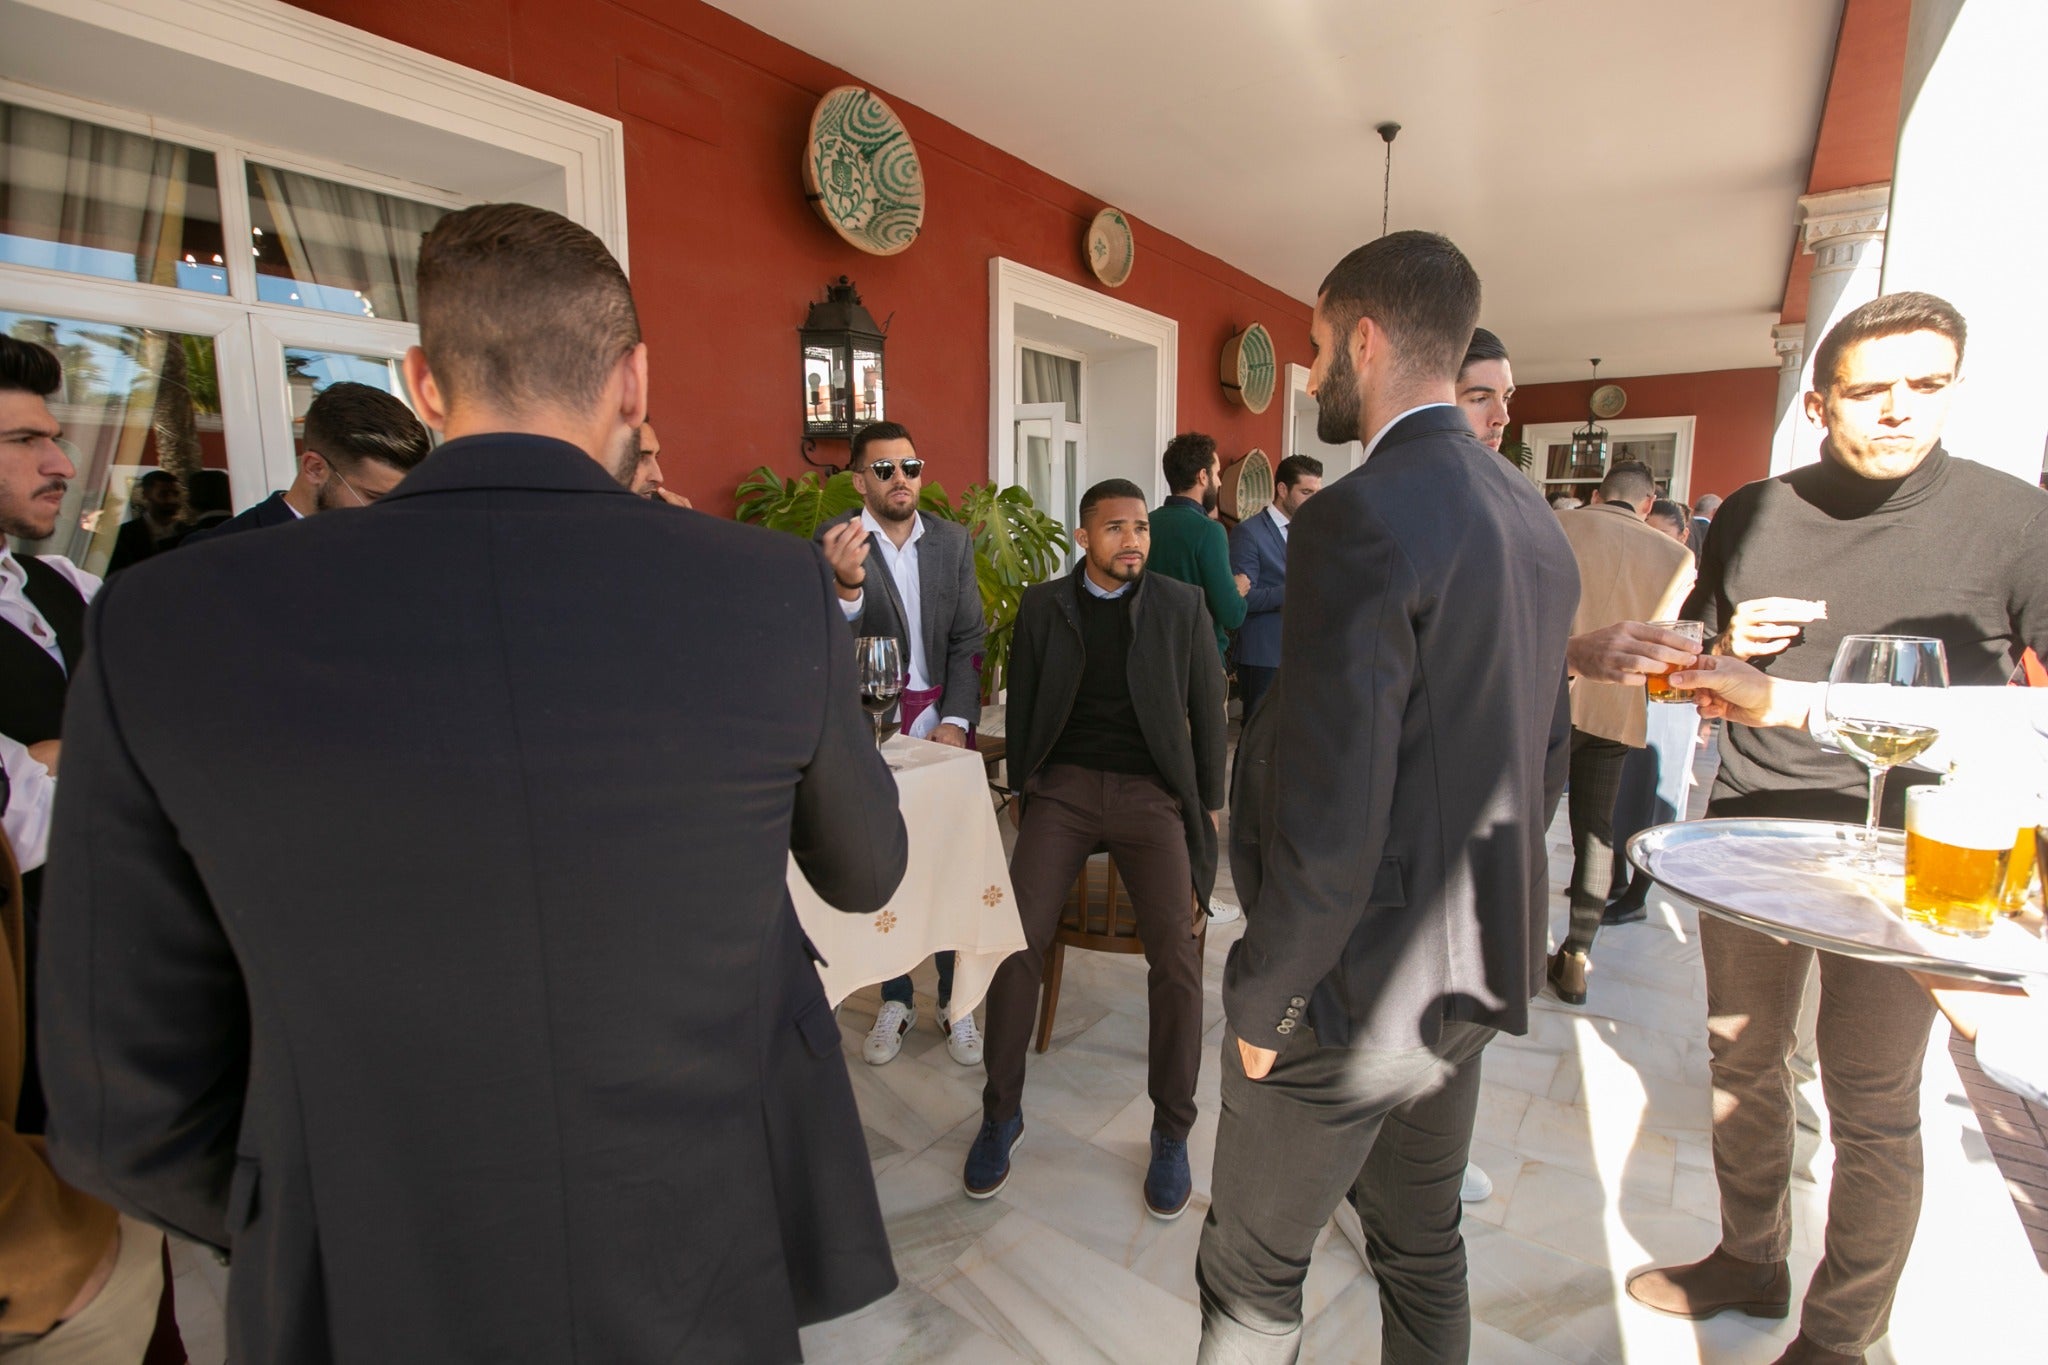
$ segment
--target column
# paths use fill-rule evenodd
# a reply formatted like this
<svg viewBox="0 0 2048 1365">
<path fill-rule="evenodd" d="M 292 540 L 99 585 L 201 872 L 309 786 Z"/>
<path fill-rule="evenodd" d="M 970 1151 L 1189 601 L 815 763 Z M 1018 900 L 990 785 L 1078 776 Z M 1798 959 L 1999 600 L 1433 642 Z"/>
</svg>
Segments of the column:
<svg viewBox="0 0 2048 1365">
<path fill-rule="evenodd" d="M 2038 0 L 1912 0 L 1893 202 L 1883 278 L 1884 291 L 1924 290 L 1954 303 L 1969 323 L 1964 378 L 1944 439 L 1952 453 L 2005 470 L 2033 484 L 2041 475 L 2048 434 L 2048 405 L 2041 402 L 2044 317 L 2048 319 L 2048 271 L 2041 262 L 2040 230 L 2048 218 L 2048 182 L 2039 171 L 2048 161 L 2048 84 L 2042 78 L 2042 54 L 2048 51 L 2048 5 Z"/>
<path fill-rule="evenodd" d="M 1803 323 L 1775 325 L 1772 330 L 1773 343 L 1779 360 L 1778 385 L 1770 470 L 1772 477 L 1784 473 L 1793 467 L 1793 454 L 1796 431 L 1803 422 L 1802 401 L 1806 329 Z"/>
<path fill-rule="evenodd" d="M 1877 184 L 1809 194 L 1800 199 L 1803 247 L 1815 258 L 1810 279 L 1805 335 L 1810 339 L 1802 365 L 1800 394 L 1812 388 L 1811 355 L 1834 324 L 1855 308 L 1878 297 L 1884 256 L 1890 184 Z M 1803 417 L 1803 399 L 1795 398 L 1787 468 L 1813 463 L 1818 459 L 1822 432 Z"/>
</svg>

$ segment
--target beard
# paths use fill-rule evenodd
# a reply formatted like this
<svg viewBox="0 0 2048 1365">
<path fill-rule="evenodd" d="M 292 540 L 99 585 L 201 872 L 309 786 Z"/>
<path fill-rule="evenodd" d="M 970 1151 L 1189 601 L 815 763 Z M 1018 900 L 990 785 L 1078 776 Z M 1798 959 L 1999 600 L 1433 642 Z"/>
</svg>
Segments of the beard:
<svg viewBox="0 0 2048 1365">
<path fill-rule="evenodd" d="M 1203 491 L 1202 502 L 1204 512 L 1212 514 L 1216 511 L 1220 498 L 1220 483 L 1212 483 Z"/>
<path fill-rule="evenodd" d="M 866 501 L 867 508 L 877 519 L 900 523 L 909 521 L 917 515 L 918 503 L 915 497 L 900 509 L 890 504 L 890 490 L 885 488 L 880 494 Z"/>
<path fill-rule="evenodd" d="M 1113 557 L 1104 562 L 1090 561 L 1095 569 L 1103 576 L 1121 582 L 1135 581 L 1143 574 L 1145 565 L 1143 559 L 1134 564 L 1123 562 Z"/>
<path fill-rule="evenodd" d="M 60 493 L 68 492 L 68 484 L 58 479 L 45 484 L 32 493 L 28 505 L 28 510 L 17 516 L 0 516 L 0 534 L 28 541 L 42 541 L 54 536 L 62 508 L 51 508 L 47 520 L 42 519 L 40 498 L 52 491 Z"/>
<path fill-rule="evenodd" d="M 1362 439 L 1359 430 L 1361 413 L 1355 373 L 1346 348 L 1335 348 L 1330 366 L 1317 392 L 1318 411 L 1317 436 L 1325 445 L 1340 445 Z"/>
<path fill-rule="evenodd" d="M 607 465 L 610 474 L 621 487 L 631 491 L 635 484 L 640 462 L 640 435 L 638 426 L 630 426 L 623 429 L 614 439 Z"/>
</svg>

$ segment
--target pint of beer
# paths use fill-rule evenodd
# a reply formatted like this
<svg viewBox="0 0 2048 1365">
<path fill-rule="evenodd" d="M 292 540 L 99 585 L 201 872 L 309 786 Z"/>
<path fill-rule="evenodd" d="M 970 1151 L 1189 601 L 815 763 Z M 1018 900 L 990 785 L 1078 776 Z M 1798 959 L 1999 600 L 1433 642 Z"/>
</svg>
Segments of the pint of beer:
<svg viewBox="0 0 2048 1365">
<path fill-rule="evenodd" d="M 1680 666 L 1671 666 L 1658 673 L 1646 675 L 1647 697 L 1652 702 L 1680 703 L 1693 700 L 1687 693 L 1669 686 L 1666 680 L 1671 672 L 1681 671 Z M 1704 643 L 1704 627 L 1702 622 L 1667 620 L 1647 623 L 1654 627 L 1672 631 L 1688 636 L 1696 653 Z"/>
<path fill-rule="evenodd" d="M 1918 786 L 1907 792 L 1905 902 L 1907 919 L 1946 933 L 1977 938 L 1988 933 L 2000 909 L 2014 841 L 2014 814 L 1999 792 L 1956 785 Z"/>
</svg>

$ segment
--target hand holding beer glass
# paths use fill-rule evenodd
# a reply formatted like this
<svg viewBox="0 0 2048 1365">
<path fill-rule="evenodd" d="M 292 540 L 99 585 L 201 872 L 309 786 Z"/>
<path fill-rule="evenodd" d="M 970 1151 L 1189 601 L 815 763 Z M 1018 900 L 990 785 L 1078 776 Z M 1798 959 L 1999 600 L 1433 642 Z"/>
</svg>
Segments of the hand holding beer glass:
<svg viewBox="0 0 2048 1365">
<path fill-rule="evenodd" d="M 1940 735 L 1936 726 L 1903 722 L 1885 694 L 1902 688 L 1948 686 L 1948 675 L 1944 647 L 1937 638 L 1884 635 L 1852 635 L 1844 638 L 1832 663 L 1824 706 L 1825 718 L 1841 748 L 1862 762 L 1869 772 L 1869 792 L 1864 831 L 1851 865 L 1870 871 L 1880 870 L 1877 833 L 1884 779 L 1890 768 L 1911 760 L 1931 746 Z"/>
<path fill-rule="evenodd" d="M 1672 673 L 1681 670 L 1681 665 L 1666 665 L 1658 672 L 1645 675 L 1648 700 L 1653 702 L 1676 703 L 1690 702 L 1692 698 L 1686 693 L 1670 685 L 1669 678 Z M 1670 631 L 1688 638 L 1695 655 L 1702 649 L 1704 642 L 1704 624 L 1696 621 L 1666 620 L 1647 623 L 1652 627 Z"/>
</svg>

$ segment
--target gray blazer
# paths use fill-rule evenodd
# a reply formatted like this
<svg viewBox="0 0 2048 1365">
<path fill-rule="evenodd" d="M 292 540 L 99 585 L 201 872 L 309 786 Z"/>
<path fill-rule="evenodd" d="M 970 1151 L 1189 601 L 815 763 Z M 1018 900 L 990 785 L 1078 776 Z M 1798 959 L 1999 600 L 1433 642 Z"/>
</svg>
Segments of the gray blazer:
<svg viewBox="0 0 2048 1365">
<path fill-rule="evenodd" d="M 919 511 L 925 532 L 917 543 L 921 616 L 919 627 L 932 684 L 944 688 L 937 714 L 976 721 L 980 713 L 979 670 L 986 628 L 975 569 L 972 539 L 964 526 Z M 861 613 L 851 620 L 852 632 L 857 636 L 893 636 L 900 641 L 908 667 L 910 639 L 905 626 L 905 608 L 882 554 L 871 538 L 866 561 L 867 573 Z M 827 529 L 859 518 L 860 508 L 820 525 L 815 538 L 821 545 Z"/>
<path fill-rule="evenodd" d="M 1218 858 L 1216 831 L 1207 814 L 1223 805 L 1227 729 L 1224 674 L 1214 644 L 1214 628 L 1202 589 L 1150 571 L 1138 579 L 1131 608 L 1132 640 L 1126 672 L 1140 729 L 1164 785 L 1180 803 L 1195 889 L 1205 910 L 1213 890 Z M 1081 683 L 1086 653 L 1079 619 L 1077 570 L 1026 589 L 1020 604 L 1007 689 L 1006 734 L 1009 783 L 1028 797 L 1030 781 L 1060 738 Z"/>
<path fill-rule="evenodd" d="M 1556 518 L 1527 479 L 1475 439 L 1457 409 L 1438 405 L 1408 416 L 1388 432 L 1369 461 L 1310 499 L 1290 529 L 1288 593 L 1278 680 L 1240 737 L 1232 809 L 1232 869 L 1248 927 L 1227 961 L 1223 1002 L 1239 1038 L 1276 1051 L 1306 1022 L 1322 1046 L 1392 1049 L 1430 1047 L 1446 1021 L 1474 1021 L 1514 1034 L 1527 1032 L 1528 1003 L 1542 985 L 1548 912 L 1547 829 L 1564 782 L 1569 731 L 1563 655 L 1579 593 L 1578 568 Z"/>
</svg>

